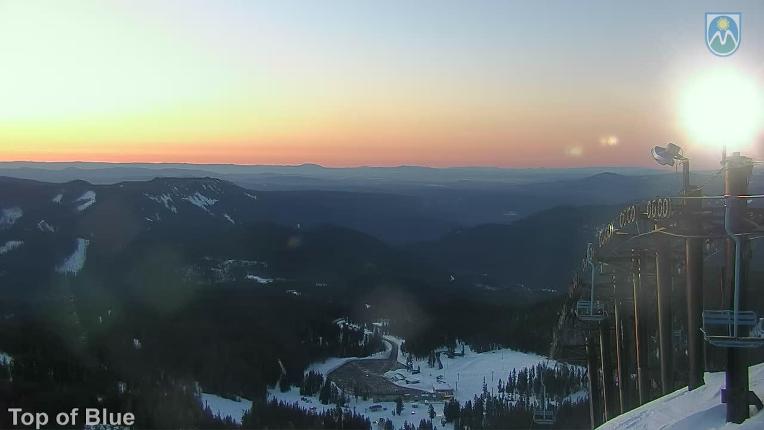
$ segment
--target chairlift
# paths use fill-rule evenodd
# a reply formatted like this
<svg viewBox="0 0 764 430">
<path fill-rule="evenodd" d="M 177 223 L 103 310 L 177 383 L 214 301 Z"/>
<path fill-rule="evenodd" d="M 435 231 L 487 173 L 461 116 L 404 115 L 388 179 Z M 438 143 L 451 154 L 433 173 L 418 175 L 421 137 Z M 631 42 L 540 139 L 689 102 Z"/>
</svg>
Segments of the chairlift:
<svg viewBox="0 0 764 430">
<path fill-rule="evenodd" d="M 576 315 L 581 321 L 598 322 L 608 318 L 603 303 L 599 301 L 595 301 L 595 277 L 596 273 L 595 268 L 595 264 L 593 258 L 593 248 L 592 243 L 589 243 L 587 249 L 587 262 L 591 271 L 591 287 L 590 298 L 589 300 L 583 299 L 578 301 L 576 305 Z"/>
<path fill-rule="evenodd" d="M 588 299 L 582 299 L 577 302 L 576 307 L 576 313 L 578 318 L 583 321 L 600 321 L 606 318 L 603 304 L 597 300 L 593 302 Z"/>
<path fill-rule="evenodd" d="M 551 425 L 555 424 L 556 420 L 555 413 L 551 410 L 547 410 L 545 404 L 544 409 L 538 409 L 534 410 L 533 419 L 533 423 L 541 425 Z"/>
<path fill-rule="evenodd" d="M 705 340 L 714 346 L 728 348 L 753 348 L 764 346 L 764 319 L 760 319 L 754 311 L 740 311 L 740 304 L 742 248 L 740 241 L 740 237 L 732 232 L 730 224 L 730 206 L 728 201 L 726 209 L 724 225 L 726 232 L 735 243 L 734 294 L 732 310 L 704 310 L 702 315 L 703 323 L 702 330 Z"/>
<path fill-rule="evenodd" d="M 764 346 L 764 330 L 761 328 L 764 323 L 764 319 L 760 319 L 756 313 L 752 311 L 716 310 L 707 310 L 703 312 L 703 325 L 702 330 L 705 340 L 711 344 L 718 347 L 735 348 L 753 348 Z M 742 337 L 740 331 L 740 327 L 747 328 L 751 334 Z"/>
<path fill-rule="evenodd" d="M 545 385 L 542 380 L 543 397 L 542 398 L 543 404 L 543 408 L 535 407 L 533 414 L 533 423 L 541 425 L 552 425 L 556 423 L 556 418 L 554 410 L 547 408 L 547 403 Z"/>
</svg>

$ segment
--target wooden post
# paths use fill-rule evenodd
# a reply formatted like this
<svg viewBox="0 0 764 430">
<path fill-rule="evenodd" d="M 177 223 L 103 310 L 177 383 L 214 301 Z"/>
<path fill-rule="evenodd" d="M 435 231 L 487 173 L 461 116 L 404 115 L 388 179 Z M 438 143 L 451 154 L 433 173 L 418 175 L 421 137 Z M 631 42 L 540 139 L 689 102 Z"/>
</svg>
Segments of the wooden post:
<svg viewBox="0 0 764 430">
<path fill-rule="evenodd" d="M 633 251 L 632 260 L 632 272 L 634 315 L 634 342 L 636 353 L 637 385 L 639 406 L 650 401 L 648 375 L 648 358 L 647 339 L 645 318 L 647 314 L 645 293 L 643 290 L 641 276 L 642 254 L 638 251 Z"/>
<path fill-rule="evenodd" d="M 670 244 L 666 238 L 658 238 L 658 245 L 656 253 L 657 298 L 658 310 L 658 326 L 660 361 L 660 365 L 661 387 L 663 396 L 673 391 L 672 347 L 671 302 L 672 272 Z"/>
<path fill-rule="evenodd" d="M 600 404 L 600 394 L 597 374 L 598 370 L 596 359 L 595 345 L 592 336 L 588 335 L 586 339 L 587 367 L 587 371 L 589 387 L 590 421 L 593 430 L 601 424 Z"/>
<path fill-rule="evenodd" d="M 688 357 L 688 389 L 692 390 L 704 385 L 704 378 L 705 365 L 703 336 L 701 330 L 702 325 L 703 297 L 703 239 L 696 237 L 690 237 L 685 240 L 687 316 L 688 343 L 687 347 Z M 702 233 L 701 215 L 702 199 L 686 199 L 685 208 L 688 212 L 688 232 L 692 235 L 696 236 Z M 686 190 L 686 195 L 693 197 L 701 197 L 701 190 L 697 187 L 693 187 Z"/>
<path fill-rule="evenodd" d="M 616 345 L 616 371 L 617 379 L 618 408 L 617 410 L 618 414 L 624 413 L 625 409 L 625 403 L 626 379 L 624 366 L 623 339 L 623 330 L 621 306 L 621 301 L 619 297 L 615 296 L 614 299 L 614 318 Z M 614 282 L 614 295 L 616 288 Z"/>
<path fill-rule="evenodd" d="M 609 420 L 617 415 L 614 399 L 613 366 L 612 367 L 611 348 L 610 329 L 609 320 L 600 321 L 599 327 L 600 339 L 600 349 L 602 373 L 602 390 L 604 410 L 604 417 L 605 421 Z"/>
</svg>

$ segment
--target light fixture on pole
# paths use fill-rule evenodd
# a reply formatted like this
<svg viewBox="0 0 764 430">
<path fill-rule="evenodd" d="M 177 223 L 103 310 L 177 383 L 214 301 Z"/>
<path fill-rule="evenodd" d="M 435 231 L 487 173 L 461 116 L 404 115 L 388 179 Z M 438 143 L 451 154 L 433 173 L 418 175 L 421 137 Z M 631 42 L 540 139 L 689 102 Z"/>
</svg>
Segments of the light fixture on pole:
<svg viewBox="0 0 764 430">
<path fill-rule="evenodd" d="M 661 165 L 668 166 L 674 166 L 676 161 L 678 161 L 682 164 L 683 172 L 683 192 L 686 196 L 689 191 L 690 186 L 689 165 L 689 159 L 683 155 L 683 149 L 674 143 L 668 143 L 666 147 L 656 146 L 652 149 L 651 153 L 656 162 Z"/>
<path fill-rule="evenodd" d="M 666 147 L 659 146 L 655 146 L 652 150 L 652 155 L 655 160 L 658 164 L 663 165 L 674 166 L 676 160 L 682 161 L 687 159 L 682 154 L 682 149 L 678 146 L 672 143 L 668 143 Z"/>
<path fill-rule="evenodd" d="M 703 339 L 700 329 L 702 325 L 703 301 L 703 241 L 698 236 L 703 234 L 703 226 L 701 216 L 702 209 L 701 188 L 690 186 L 689 160 L 684 154 L 682 148 L 670 142 L 666 147 L 656 146 L 652 149 L 652 157 L 661 165 L 674 166 L 677 161 L 682 164 L 683 176 L 684 213 L 681 223 L 690 235 L 685 240 L 686 294 L 688 338 L 687 352 L 688 356 L 688 389 L 692 390 L 704 385 L 703 374 L 705 368 L 703 360 Z"/>
</svg>

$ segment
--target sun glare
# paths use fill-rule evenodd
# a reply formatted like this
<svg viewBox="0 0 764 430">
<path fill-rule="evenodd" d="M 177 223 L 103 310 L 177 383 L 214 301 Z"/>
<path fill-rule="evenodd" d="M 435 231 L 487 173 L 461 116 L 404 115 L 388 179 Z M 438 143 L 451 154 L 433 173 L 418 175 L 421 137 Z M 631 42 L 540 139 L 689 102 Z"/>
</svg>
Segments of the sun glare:
<svg viewBox="0 0 764 430">
<path fill-rule="evenodd" d="M 679 108 L 679 118 L 681 125 L 687 132 L 693 144 L 720 148 L 725 145 L 732 150 L 743 150 L 755 143 L 761 132 L 764 121 L 764 102 L 761 84 L 753 78 L 733 69 L 723 69 L 700 75 L 690 80 L 682 90 Z"/>
</svg>

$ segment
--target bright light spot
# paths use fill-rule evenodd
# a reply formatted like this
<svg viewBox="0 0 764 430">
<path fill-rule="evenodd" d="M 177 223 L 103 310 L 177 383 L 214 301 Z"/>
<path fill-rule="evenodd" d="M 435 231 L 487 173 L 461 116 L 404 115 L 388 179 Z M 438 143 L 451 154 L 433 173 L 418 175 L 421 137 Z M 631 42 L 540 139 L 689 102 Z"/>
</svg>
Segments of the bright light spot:
<svg viewBox="0 0 764 430">
<path fill-rule="evenodd" d="M 571 157 L 579 157 L 583 155 L 583 148 L 579 146 L 574 146 L 566 149 L 565 154 Z"/>
<path fill-rule="evenodd" d="M 755 142 L 764 125 L 764 101 L 762 95 L 763 89 L 756 80 L 733 69 L 723 69 L 698 76 L 689 81 L 681 93 L 679 112 L 679 119 L 682 127 L 688 132 L 693 144 L 697 144 L 719 148 L 726 144 L 729 150 L 740 150 Z"/>
<path fill-rule="evenodd" d="M 613 147 L 618 145 L 619 141 L 617 136 L 612 135 L 610 136 L 601 137 L 599 141 L 600 145 L 608 147 Z"/>
</svg>

